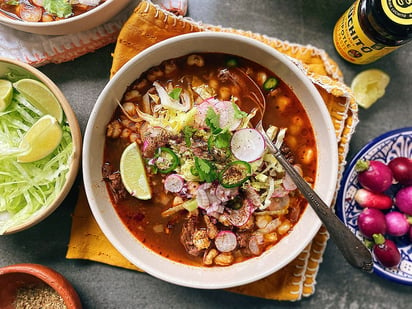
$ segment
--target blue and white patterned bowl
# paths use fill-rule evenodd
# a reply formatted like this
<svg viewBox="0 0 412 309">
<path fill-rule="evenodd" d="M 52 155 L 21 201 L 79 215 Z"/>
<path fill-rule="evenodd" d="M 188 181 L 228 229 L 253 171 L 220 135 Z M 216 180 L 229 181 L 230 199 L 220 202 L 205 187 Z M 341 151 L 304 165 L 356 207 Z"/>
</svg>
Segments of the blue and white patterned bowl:
<svg viewBox="0 0 412 309">
<path fill-rule="evenodd" d="M 412 157 L 412 127 L 408 127 L 395 130 L 385 133 L 366 144 L 355 156 L 345 170 L 338 195 L 336 206 L 336 211 L 341 220 L 361 239 L 364 239 L 357 226 L 357 217 L 363 209 L 354 201 L 354 196 L 356 192 L 360 187 L 355 170 L 355 164 L 360 159 L 378 160 L 387 163 L 394 158 L 399 156 Z M 400 283 L 408 285 L 412 285 L 412 244 L 405 238 L 393 239 L 399 248 L 401 255 L 401 261 L 398 268 L 385 268 L 374 259 L 374 273 L 384 278 Z"/>
</svg>

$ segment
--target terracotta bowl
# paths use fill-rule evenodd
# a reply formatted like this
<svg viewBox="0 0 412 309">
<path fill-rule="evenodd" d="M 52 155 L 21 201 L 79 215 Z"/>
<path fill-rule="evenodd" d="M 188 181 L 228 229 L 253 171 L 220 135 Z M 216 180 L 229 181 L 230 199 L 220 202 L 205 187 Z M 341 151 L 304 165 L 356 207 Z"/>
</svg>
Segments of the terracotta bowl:
<svg viewBox="0 0 412 309">
<path fill-rule="evenodd" d="M 80 299 L 77 293 L 69 281 L 62 275 L 56 271 L 48 267 L 37 264 L 16 264 L 0 268 L 0 308 L 9 309 L 15 308 L 13 304 L 16 300 L 16 296 L 20 288 L 42 286 L 46 284 L 56 291 L 60 295 L 68 309 L 78 309 L 82 308 Z"/>
<path fill-rule="evenodd" d="M 84 31 L 98 26 L 106 22 L 124 9 L 131 0 L 108 0 L 106 2 L 87 12 L 74 17 L 50 22 L 28 22 L 12 19 L 3 14 L 0 14 L 0 23 L 15 29 L 31 33 L 46 35 L 64 35 Z"/>
<path fill-rule="evenodd" d="M 57 98 L 61 105 L 67 121 L 69 125 L 72 136 L 73 148 L 69 170 L 66 176 L 66 180 L 59 195 L 46 207 L 43 207 L 22 223 L 9 228 L 3 233 L 4 235 L 19 232 L 35 225 L 40 222 L 52 213 L 63 201 L 69 192 L 77 176 L 79 170 L 81 155 L 82 139 L 80 127 L 76 116 L 69 103 L 63 94 L 53 81 L 52 81 L 40 71 L 33 67 L 25 63 L 7 58 L 0 57 L 0 78 L 5 78 L 11 72 L 20 76 L 29 77 L 38 80 L 47 86 Z"/>
</svg>

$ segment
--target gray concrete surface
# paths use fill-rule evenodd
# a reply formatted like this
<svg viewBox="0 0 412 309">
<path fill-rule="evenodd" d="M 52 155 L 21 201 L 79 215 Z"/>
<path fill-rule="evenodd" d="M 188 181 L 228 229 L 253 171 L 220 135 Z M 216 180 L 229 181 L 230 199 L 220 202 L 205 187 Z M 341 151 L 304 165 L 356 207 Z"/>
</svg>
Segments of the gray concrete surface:
<svg viewBox="0 0 412 309">
<path fill-rule="evenodd" d="M 266 300 L 234 294 L 220 290 L 198 290 L 178 286 L 164 282 L 145 274 L 88 261 L 65 259 L 71 224 L 71 214 L 74 208 L 78 190 L 76 185 L 61 207 L 52 215 L 36 227 L 14 235 L 0 237 L 0 266 L 24 262 L 39 263 L 52 267 L 66 276 L 73 284 L 80 296 L 85 308 L 277 308 L 410 308 L 412 299 L 412 287 L 390 282 L 375 275 L 361 273 L 347 264 L 334 245 L 330 240 L 317 277 L 316 293 L 311 297 L 295 303 Z M 412 44 L 370 65 L 358 66 L 344 62 L 334 50 L 331 32 L 336 21 L 352 2 L 344 0 L 297 0 L 293 1 L 279 0 L 248 1 L 244 0 L 189 0 L 189 16 L 196 21 L 257 32 L 281 39 L 302 44 L 309 44 L 322 48 L 340 65 L 348 84 L 357 72 L 369 68 L 379 68 L 388 73 L 392 79 L 385 97 L 368 110 L 360 110 L 360 121 L 352 140 L 348 160 L 369 140 L 389 130 L 412 125 L 411 117 L 412 113 L 411 90 Z M 68 63 L 46 65 L 40 69 L 58 84 L 73 106 L 84 132 L 89 115 L 98 96 L 108 80 L 113 44 Z"/>
</svg>

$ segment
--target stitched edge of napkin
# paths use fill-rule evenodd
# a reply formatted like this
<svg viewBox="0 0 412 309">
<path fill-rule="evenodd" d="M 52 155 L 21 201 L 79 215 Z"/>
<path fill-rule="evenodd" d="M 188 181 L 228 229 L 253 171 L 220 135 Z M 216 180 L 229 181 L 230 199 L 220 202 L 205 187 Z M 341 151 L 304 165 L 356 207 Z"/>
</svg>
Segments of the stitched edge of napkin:
<svg viewBox="0 0 412 309">
<path fill-rule="evenodd" d="M 81 56 L 92 52 L 116 41 L 119 33 L 125 21 L 130 15 L 133 8 L 129 5 L 123 10 L 108 22 L 95 28 L 82 32 L 64 35 L 54 36 L 36 34 L 20 31 L 0 24 L 0 56 L 17 60 L 27 63 L 35 67 L 37 67 L 51 63 L 60 63 L 70 61 Z"/>
</svg>

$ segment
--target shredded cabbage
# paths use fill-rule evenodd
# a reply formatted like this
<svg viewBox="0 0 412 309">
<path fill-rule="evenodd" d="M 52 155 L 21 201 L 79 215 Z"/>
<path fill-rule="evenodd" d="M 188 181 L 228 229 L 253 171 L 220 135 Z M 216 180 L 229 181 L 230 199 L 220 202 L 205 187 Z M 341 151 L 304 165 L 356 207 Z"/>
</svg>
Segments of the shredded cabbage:
<svg viewBox="0 0 412 309">
<path fill-rule="evenodd" d="M 139 117 L 140 117 L 149 123 L 153 127 L 161 127 L 175 134 L 176 134 L 183 130 L 184 127 L 192 125 L 197 111 L 197 107 L 193 107 L 187 112 L 182 112 L 174 110 L 165 110 L 159 111 L 157 117 L 150 115 L 138 110 Z"/>
<path fill-rule="evenodd" d="M 0 113 L 0 236 L 10 228 L 21 224 L 38 211 L 49 206 L 64 186 L 72 157 L 73 148 L 71 132 L 67 123 L 62 123 L 63 135 L 60 145 L 47 157 L 33 163 L 18 163 L 16 159 L 17 155 L 28 150 L 18 148 L 24 134 L 43 114 L 25 100 L 23 96 L 16 93 L 11 103 L 5 112 Z"/>
</svg>

